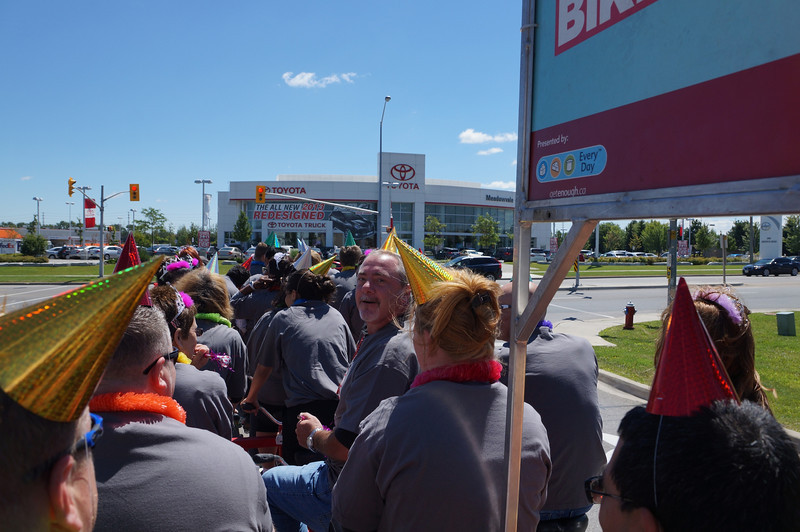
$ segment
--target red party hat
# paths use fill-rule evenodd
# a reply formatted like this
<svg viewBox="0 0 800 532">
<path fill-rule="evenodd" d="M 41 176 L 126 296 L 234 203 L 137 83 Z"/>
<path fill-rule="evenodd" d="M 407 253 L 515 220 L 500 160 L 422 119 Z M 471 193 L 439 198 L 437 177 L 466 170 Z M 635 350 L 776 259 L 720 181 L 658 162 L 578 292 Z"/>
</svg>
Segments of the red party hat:
<svg viewBox="0 0 800 532">
<path fill-rule="evenodd" d="M 251 255 L 242 265 L 242 267 L 249 270 L 249 268 L 251 264 L 253 259 L 253 255 Z"/>
<path fill-rule="evenodd" d="M 141 261 L 132 231 L 128 235 L 122 250 L 115 266 L 113 273 L 117 273 L 134 266 L 140 265 Z M 139 303 L 141 306 L 153 306 L 148 291 L 145 291 Z"/>
<path fill-rule="evenodd" d="M 690 416 L 701 407 L 708 406 L 714 401 L 734 399 L 738 402 L 738 398 L 723 364 L 709 335 L 696 310 L 685 279 L 681 278 L 678 284 L 672 311 L 646 409 L 650 414 L 673 416 Z"/>
</svg>

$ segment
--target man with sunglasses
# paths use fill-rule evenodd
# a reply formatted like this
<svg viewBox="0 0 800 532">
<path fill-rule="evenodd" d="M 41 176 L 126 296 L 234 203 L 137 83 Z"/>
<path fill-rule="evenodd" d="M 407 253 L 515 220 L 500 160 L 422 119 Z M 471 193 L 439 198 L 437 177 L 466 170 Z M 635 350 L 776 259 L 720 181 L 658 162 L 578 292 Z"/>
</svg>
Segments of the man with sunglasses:
<svg viewBox="0 0 800 532">
<path fill-rule="evenodd" d="M 185 412 L 173 398 L 178 350 L 173 348 L 166 321 L 161 311 L 153 307 L 140 307 L 134 314 L 89 406 L 104 418 L 105 440 L 94 455 L 99 497 L 97 529 L 121 531 L 166 530 L 273 530 L 263 482 L 249 456 L 235 444 L 208 431 L 185 426 Z"/>
</svg>

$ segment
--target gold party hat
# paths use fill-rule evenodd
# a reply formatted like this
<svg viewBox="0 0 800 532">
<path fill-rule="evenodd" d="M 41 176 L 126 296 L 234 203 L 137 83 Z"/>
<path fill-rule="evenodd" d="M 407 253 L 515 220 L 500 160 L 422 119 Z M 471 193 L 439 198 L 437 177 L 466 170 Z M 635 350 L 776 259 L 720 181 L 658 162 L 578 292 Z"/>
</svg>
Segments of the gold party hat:
<svg viewBox="0 0 800 532">
<path fill-rule="evenodd" d="M 163 257 L 151 262 L 125 270 L 39 303 L 0 317 L 0 388 L 26 410 L 48 420 L 62 422 L 73 421 L 81 415 L 118 344 L 143 294 L 159 268 Z"/>
<path fill-rule="evenodd" d="M 328 259 L 310 267 L 309 270 L 313 273 L 323 276 L 327 275 L 336 258 L 336 254 L 334 256 Z"/>
<path fill-rule="evenodd" d="M 392 230 L 387 237 L 380 249 L 388 251 L 397 252 L 397 247 L 394 242 L 397 238 L 396 233 L 393 227 Z"/>
<path fill-rule="evenodd" d="M 396 236 L 393 241 L 400 256 L 404 266 L 416 303 L 421 304 L 425 303 L 428 299 L 429 291 L 436 282 L 452 280 L 452 275 L 444 268 L 398 238 Z"/>
</svg>

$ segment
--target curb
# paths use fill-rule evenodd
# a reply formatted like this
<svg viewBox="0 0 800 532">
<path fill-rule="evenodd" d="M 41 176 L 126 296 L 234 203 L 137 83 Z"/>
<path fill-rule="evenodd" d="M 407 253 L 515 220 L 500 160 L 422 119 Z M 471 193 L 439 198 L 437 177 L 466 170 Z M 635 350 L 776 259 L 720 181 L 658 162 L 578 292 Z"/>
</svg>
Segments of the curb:
<svg viewBox="0 0 800 532">
<path fill-rule="evenodd" d="M 617 389 L 646 401 L 649 397 L 650 391 L 650 387 L 624 377 L 612 373 L 601 369 L 599 371 L 598 380 L 607 384 Z M 792 441 L 799 453 L 800 451 L 800 433 L 784 427 L 784 430 Z"/>
</svg>

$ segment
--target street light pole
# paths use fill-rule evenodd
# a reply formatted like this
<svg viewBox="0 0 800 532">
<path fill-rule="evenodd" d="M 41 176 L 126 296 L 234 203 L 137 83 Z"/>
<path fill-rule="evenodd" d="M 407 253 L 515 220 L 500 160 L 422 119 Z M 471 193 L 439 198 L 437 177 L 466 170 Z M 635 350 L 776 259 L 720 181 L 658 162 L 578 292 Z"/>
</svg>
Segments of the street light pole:
<svg viewBox="0 0 800 532">
<path fill-rule="evenodd" d="M 71 224 L 71 206 L 75 204 L 74 202 L 65 202 L 69 207 L 69 213 L 68 217 L 69 231 L 68 244 L 71 244 L 72 235 Z"/>
<path fill-rule="evenodd" d="M 201 230 L 205 231 L 205 194 L 204 190 L 205 188 L 205 184 L 212 184 L 212 180 L 202 179 L 204 180 L 195 180 L 194 183 L 202 185 L 201 218 Z"/>
<path fill-rule="evenodd" d="M 43 201 L 43 198 L 34 196 L 32 199 L 37 202 L 37 215 L 36 219 L 37 223 L 37 235 L 40 235 L 41 224 L 40 219 L 40 202 Z"/>
<path fill-rule="evenodd" d="M 385 114 L 386 104 L 392 99 L 388 94 L 385 98 L 379 128 L 379 161 L 378 184 L 378 210 L 380 214 L 378 216 L 378 228 L 376 228 L 376 246 L 381 244 L 378 235 L 383 210 L 382 199 L 382 185 L 383 181 L 382 176 L 382 155 L 383 151 L 382 146 L 382 127 Z"/>
<path fill-rule="evenodd" d="M 130 211 L 132 214 L 132 224 L 131 231 L 134 235 L 135 237 L 135 217 L 136 209 L 129 209 L 129 213 Z"/>
</svg>

